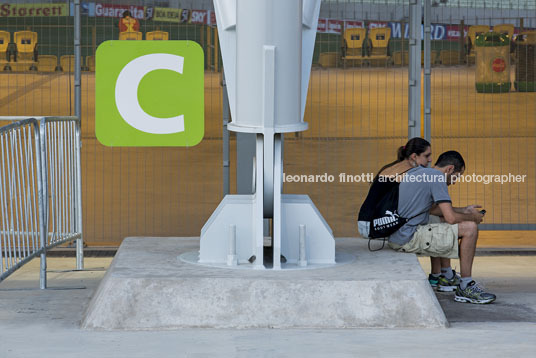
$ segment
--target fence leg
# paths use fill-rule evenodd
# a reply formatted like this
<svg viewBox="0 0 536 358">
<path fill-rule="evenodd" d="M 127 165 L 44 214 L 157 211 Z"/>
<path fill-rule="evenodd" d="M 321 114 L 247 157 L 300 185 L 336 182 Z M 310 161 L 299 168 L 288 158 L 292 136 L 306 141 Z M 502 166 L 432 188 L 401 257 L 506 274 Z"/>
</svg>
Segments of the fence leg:
<svg viewBox="0 0 536 358">
<path fill-rule="evenodd" d="M 76 239 L 76 260 L 77 270 L 84 270 L 83 226 L 82 205 L 82 185 L 81 162 L 81 126 L 80 121 L 75 125 L 76 131 L 76 138 L 75 142 L 76 158 L 76 184 L 77 205 L 76 216 L 77 230 L 80 234 L 80 238 Z"/>
<path fill-rule="evenodd" d="M 38 118 L 35 125 L 36 147 L 36 160 L 38 184 L 38 197 L 39 217 L 40 225 L 39 229 L 40 233 L 40 245 L 41 249 L 40 262 L 40 289 L 47 289 L 47 275 L 46 271 L 47 267 L 46 258 L 46 250 L 48 235 L 48 214 L 47 210 L 48 194 L 47 190 L 48 186 L 47 176 L 46 155 L 46 140 L 45 123 L 44 118 Z"/>
<path fill-rule="evenodd" d="M 76 145 L 76 160 L 77 164 L 76 168 L 77 194 L 77 205 L 78 207 L 76 220 L 77 224 L 77 229 L 81 236 L 76 241 L 76 262 L 77 270 L 83 270 L 84 266 L 83 261 L 83 246 L 82 223 L 81 173 L 81 157 L 80 153 L 81 149 L 81 136 L 80 132 L 81 120 L 81 65 L 82 61 L 81 50 L 81 25 L 80 0 L 74 0 L 75 11 L 74 24 L 75 32 L 74 36 L 75 58 L 76 67 L 75 68 L 75 114 L 79 121 L 75 124 L 76 132 L 76 137 L 75 141 Z"/>
<path fill-rule="evenodd" d="M 46 269 L 47 271 L 46 253 L 46 249 L 44 247 L 43 250 L 40 256 L 40 289 L 46 289 L 47 287 L 47 274 Z"/>
</svg>

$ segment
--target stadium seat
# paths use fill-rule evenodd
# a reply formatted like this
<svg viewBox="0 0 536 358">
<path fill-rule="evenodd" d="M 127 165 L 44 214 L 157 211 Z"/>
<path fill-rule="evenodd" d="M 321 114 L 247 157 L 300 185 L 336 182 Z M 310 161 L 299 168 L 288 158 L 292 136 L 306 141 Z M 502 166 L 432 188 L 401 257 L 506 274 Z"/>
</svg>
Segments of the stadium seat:
<svg viewBox="0 0 536 358">
<path fill-rule="evenodd" d="M 17 62 L 25 61 L 29 61 L 34 62 L 35 58 L 35 52 L 38 40 L 38 36 L 36 32 L 28 31 L 19 31 L 14 33 L 14 41 L 16 45 L 17 53 Z"/>
<path fill-rule="evenodd" d="M 406 51 L 397 51 L 393 52 L 392 56 L 393 64 L 397 66 L 405 66 L 409 64 L 409 54 L 408 50 L 404 50 Z"/>
<path fill-rule="evenodd" d="M 10 63 L 11 70 L 16 72 L 27 71 L 34 69 L 37 63 L 35 60 L 35 56 L 37 48 L 38 36 L 36 32 L 28 31 L 19 31 L 14 33 L 14 40 L 16 47 L 16 62 Z"/>
<path fill-rule="evenodd" d="M 469 65 L 475 63 L 475 50 L 474 46 L 476 37 L 483 33 L 489 32 L 490 27 L 486 25 L 474 25 L 469 27 L 469 28 L 466 40 L 467 52 L 467 64 Z"/>
<path fill-rule="evenodd" d="M 442 65 L 448 66 L 453 65 L 458 65 L 462 62 L 460 58 L 460 51 L 456 50 L 441 50 L 439 56 L 440 61 Z"/>
<path fill-rule="evenodd" d="M 393 64 L 397 66 L 405 66 L 409 64 L 409 52 L 410 51 L 407 50 L 403 51 L 397 51 L 393 52 L 392 56 Z M 438 51 L 431 51 L 431 61 L 430 61 L 432 66 L 436 64 L 438 61 L 438 55 L 439 57 Z M 421 65 L 424 65 L 424 51 L 421 51 Z"/>
<path fill-rule="evenodd" d="M 536 31 L 527 31 L 519 33 L 519 36 L 522 36 L 524 40 L 527 40 L 531 42 L 529 43 L 535 43 L 536 41 Z"/>
<path fill-rule="evenodd" d="M 60 65 L 62 69 L 63 72 L 74 72 L 74 64 L 75 62 L 74 55 L 64 55 L 60 57 Z"/>
<path fill-rule="evenodd" d="M 512 43 L 513 39 L 514 33 L 514 25 L 512 24 L 499 24 L 501 25 L 496 25 L 493 27 L 493 31 L 499 33 L 507 35 L 509 39 Z M 511 64 L 514 64 L 516 61 L 515 54 L 513 51 L 511 54 Z"/>
<path fill-rule="evenodd" d="M 140 31 L 136 32 L 121 32 L 119 35 L 119 40 L 142 40 L 142 32 L 138 32 Z"/>
<path fill-rule="evenodd" d="M 10 33 L 5 31 L 0 31 L 0 71 L 3 71 L 6 66 L 7 66 L 9 61 L 8 54 L 7 50 L 10 42 Z"/>
<path fill-rule="evenodd" d="M 169 33 L 164 31 L 152 31 L 146 33 L 146 40 L 169 40 Z"/>
<path fill-rule="evenodd" d="M 95 72 L 95 57 L 91 55 L 87 56 L 86 57 L 86 68 L 91 72 Z"/>
<path fill-rule="evenodd" d="M 370 29 L 368 37 L 371 48 L 368 52 L 368 61 L 383 61 L 387 62 L 389 59 L 388 52 L 388 48 L 389 42 L 391 35 L 391 27 L 386 27 L 384 28 L 376 28 Z"/>
<path fill-rule="evenodd" d="M 37 65 L 37 70 L 40 72 L 54 72 L 56 69 L 58 65 L 58 61 L 57 56 L 53 55 L 39 55 Z"/>
<path fill-rule="evenodd" d="M 499 24 L 501 25 L 496 25 L 493 27 L 493 31 L 499 33 L 507 35 L 511 41 L 514 33 L 514 25 L 512 24 Z"/>
<path fill-rule="evenodd" d="M 363 52 L 363 44 L 365 40 L 366 36 L 366 29 L 362 28 L 353 28 L 349 29 L 346 29 L 344 33 L 344 42 L 342 50 L 342 56 L 343 66 L 346 67 L 346 61 L 350 60 L 359 62 L 365 59 Z"/>
<path fill-rule="evenodd" d="M 323 68 L 337 67 L 339 54 L 338 52 L 323 52 L 319 54 L 319 57 L 318 64 Z"/>
</svg>

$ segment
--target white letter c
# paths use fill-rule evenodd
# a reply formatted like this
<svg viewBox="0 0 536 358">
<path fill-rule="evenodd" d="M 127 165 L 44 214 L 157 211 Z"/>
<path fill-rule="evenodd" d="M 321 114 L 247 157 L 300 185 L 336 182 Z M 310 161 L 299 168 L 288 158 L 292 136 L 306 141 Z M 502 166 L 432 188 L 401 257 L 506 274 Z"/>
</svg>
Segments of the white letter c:
<svg viewBox="0 0 536 358">
<path fill-rule="evenodd" d="M 182 74 L 183 70 L 184 57 L 168 54 L 160 54 L 145 55 L 137 58 L 128 63 L 121 71 L 117 79 L 115 90 L 115 99 L 118 111 L 125 121 L 134 128 L 147 133 L 158 134 L 170 134 L 184 131 L 184 115 L 167 118 L 162 118 L 154 117 L 146 113 L 141 107 L 138 100 L 137 95 L 139 84 L 144 76 L 148 73 L 155 70 L 162 69 L 170 70 Z"/>
</svg>

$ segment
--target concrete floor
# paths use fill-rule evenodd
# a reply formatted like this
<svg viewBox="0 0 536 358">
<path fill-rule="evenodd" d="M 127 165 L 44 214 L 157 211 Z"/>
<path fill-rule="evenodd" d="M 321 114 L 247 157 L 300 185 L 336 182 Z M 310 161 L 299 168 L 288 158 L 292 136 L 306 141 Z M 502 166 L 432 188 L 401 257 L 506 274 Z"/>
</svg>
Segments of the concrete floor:
<svg viewBox="0 0 536 358">
<path fill-rule="evenodd" d="M 440 347 L 447 347 L 449 354 L 475 354 L 488 357 L 518 356 L 523 357 L 533 356 L 536 346 L 536 256 L 492 256 L 476 258 L 474 276 L 483 282 L 489 290 L 499 295 L 497 301 L 490 305 L 482 306 L 454 303 L 450 294 L 437 294 L 451 325 L 448 329 L 418 329 L 288 330 L 217 330 L 191 329 L 174 331 L 126 332 L 85 331 L 79 328 L 83 312 L 112 258 L 86 258 L 86 272 L 68 272 L 75 266 L 74 258 L 53 258 L 48 260 L 49 290 L 38 290 L 38 260 L 34 260 L 0 284 L 0 357 L 165 357 L 353 357 L 360 356 L 383 357 L 411 357 L 437 354 Z M 422 266 L 427 273 L 428 259 L 421 259 Z"/>
</svg>

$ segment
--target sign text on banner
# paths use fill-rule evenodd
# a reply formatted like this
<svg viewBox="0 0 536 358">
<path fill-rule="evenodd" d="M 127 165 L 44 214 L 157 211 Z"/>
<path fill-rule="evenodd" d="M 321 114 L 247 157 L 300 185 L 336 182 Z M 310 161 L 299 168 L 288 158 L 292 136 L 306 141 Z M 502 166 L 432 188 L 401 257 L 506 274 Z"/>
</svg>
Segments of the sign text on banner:
<svg viewBox="0 0 536 358">
<path fill-rule="evenodd" d="M 209 23 L 209 11 L 205 10 L 198 10 L 178 9 L 155 7 L 152 18 L 154 21 L 171 22 L 187 23 L 196 24 L 205 24 Z"/>
<path fill-rule="evenodd" d="M 185 9 L 176 9 L 168 8 L 154 7 L 154 13 L 153 20 L 156 21 L 169 22 L 188 23 L 190 19 L 190 14 L 191 10 Z"/>
<path fill-rule="evenodd" d="M 125 10 L 130 10 L 132 17 L 133 17 L 139 20 L 144 19 L 144 6 L 117 5 L 113 4 L 105 4 L 97 3 L 95 6 L 95 17 L 112 17 L 117 18 L 122 17 L 122 15 Z"/>
<path fill-rule="evenodd" d="M 69 8 L 67 4 L 15 4 L 5 3 L 0 5 L 0 17 L 39 17 L 62 16 L 69 16 Z"/>
<path fill-rule="evenodd" d="M 208 16 L 208 11 L 206 10 L 191 10 L 191 12 L 190 23 L 195 24 L 207 24 Z"/>
</svg>

